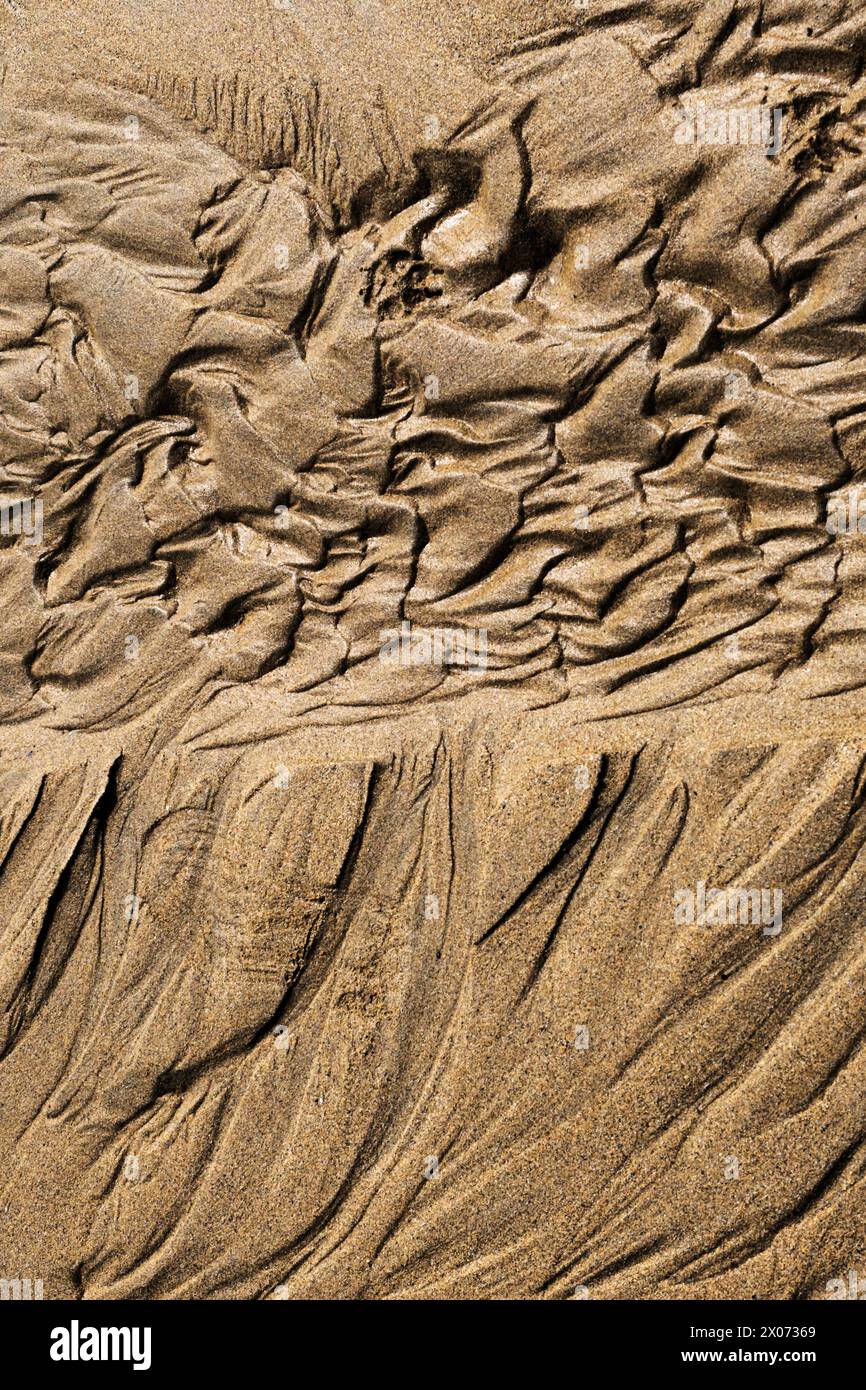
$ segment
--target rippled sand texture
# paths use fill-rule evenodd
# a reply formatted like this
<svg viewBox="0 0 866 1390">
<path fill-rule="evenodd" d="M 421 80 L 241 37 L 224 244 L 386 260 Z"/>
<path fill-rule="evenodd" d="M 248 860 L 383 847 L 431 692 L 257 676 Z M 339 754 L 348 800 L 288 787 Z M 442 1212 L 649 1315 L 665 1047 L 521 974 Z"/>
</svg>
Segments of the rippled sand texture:
<svg viewBox="0 0 866 1390">
<path fill-rule="evenodd" d="M 866 1280 L 866 942 L 866 720 L 866 12 L 859 0 L 531 0 L 152 0 L 145 6 L 0 0 L 0 1279 L 42 1279 L 46 1298 L 826 1298 Z"/>
</svg>

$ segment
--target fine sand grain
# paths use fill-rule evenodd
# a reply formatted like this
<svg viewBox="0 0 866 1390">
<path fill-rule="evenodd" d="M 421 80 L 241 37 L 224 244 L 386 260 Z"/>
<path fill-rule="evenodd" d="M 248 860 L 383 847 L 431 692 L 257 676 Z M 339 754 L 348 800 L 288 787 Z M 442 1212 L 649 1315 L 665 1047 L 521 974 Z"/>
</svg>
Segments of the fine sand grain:
<svg viewBox="0 0 866 1390">
<path fill-rule="evenodd" d="M 859 0 L 548 0 L 158 0 L 116 7 L 105 0 L 0 0 L 0 1280 L 38 1280 L 46 1298 L 823 1299 L 866 1265 L 866 938 L 866 336 L 866 12 Z"/>
</svg>

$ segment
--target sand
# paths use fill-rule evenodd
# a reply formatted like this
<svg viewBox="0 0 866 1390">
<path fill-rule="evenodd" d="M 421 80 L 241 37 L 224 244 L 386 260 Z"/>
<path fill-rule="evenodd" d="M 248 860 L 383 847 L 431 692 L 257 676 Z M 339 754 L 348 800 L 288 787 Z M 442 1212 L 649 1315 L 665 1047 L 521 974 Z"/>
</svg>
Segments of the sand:
<svg viewBox="0 0 866 1390">
<path fill-rule="evenodd" d="M 0 1281 L 30 1280 L 47 1299 L 826 1299 L 866 1278 L 866 962 L 862 926 L 866 824 L 866 351 L 861 320 L 866 259 L 866 15 L 856 0 L 471 3 L 467 0 L 152 0 L 144 6 L 2 0 L 0 26 Z"/>
</svg>

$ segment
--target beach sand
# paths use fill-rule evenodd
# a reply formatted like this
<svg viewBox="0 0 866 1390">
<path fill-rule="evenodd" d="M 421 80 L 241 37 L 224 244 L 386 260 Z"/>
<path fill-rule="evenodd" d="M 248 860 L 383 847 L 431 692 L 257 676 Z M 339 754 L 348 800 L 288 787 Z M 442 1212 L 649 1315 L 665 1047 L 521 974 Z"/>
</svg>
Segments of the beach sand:
<svg viewBox="0 0 866 1390">
<path fill-rule="evenodd" d="M 49 1299 L 823 1299 L 866 1264 L 866 941 L 866 676 L 866 231 L 866 16 L 856 0 L 471 3 L 467 0 L 153 0 L 146 6 L 1 0 L 0 32 L 0 1279 L 39 1281 Z"/>
</svg>

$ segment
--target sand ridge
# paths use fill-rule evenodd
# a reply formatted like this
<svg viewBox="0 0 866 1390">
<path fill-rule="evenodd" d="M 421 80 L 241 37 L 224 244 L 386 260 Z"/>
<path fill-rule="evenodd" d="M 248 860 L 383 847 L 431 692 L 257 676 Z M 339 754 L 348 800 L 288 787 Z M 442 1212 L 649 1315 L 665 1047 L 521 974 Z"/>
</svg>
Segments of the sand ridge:
<svg viewBox="0 0 866 1390">
<path fill-rule="evenodd" d="M 866 489 L 860 266 L 864 250 L 864 17 L 854 2 L 497 4 L 320 0 L 127 6 L 8 0 L 0 9 L 0 604 L 0 1279 L 41 1279 L 46 1298 L 820 1299 L 866 1262 L 863 1232 L 863 902 Z"/>
</svg>

